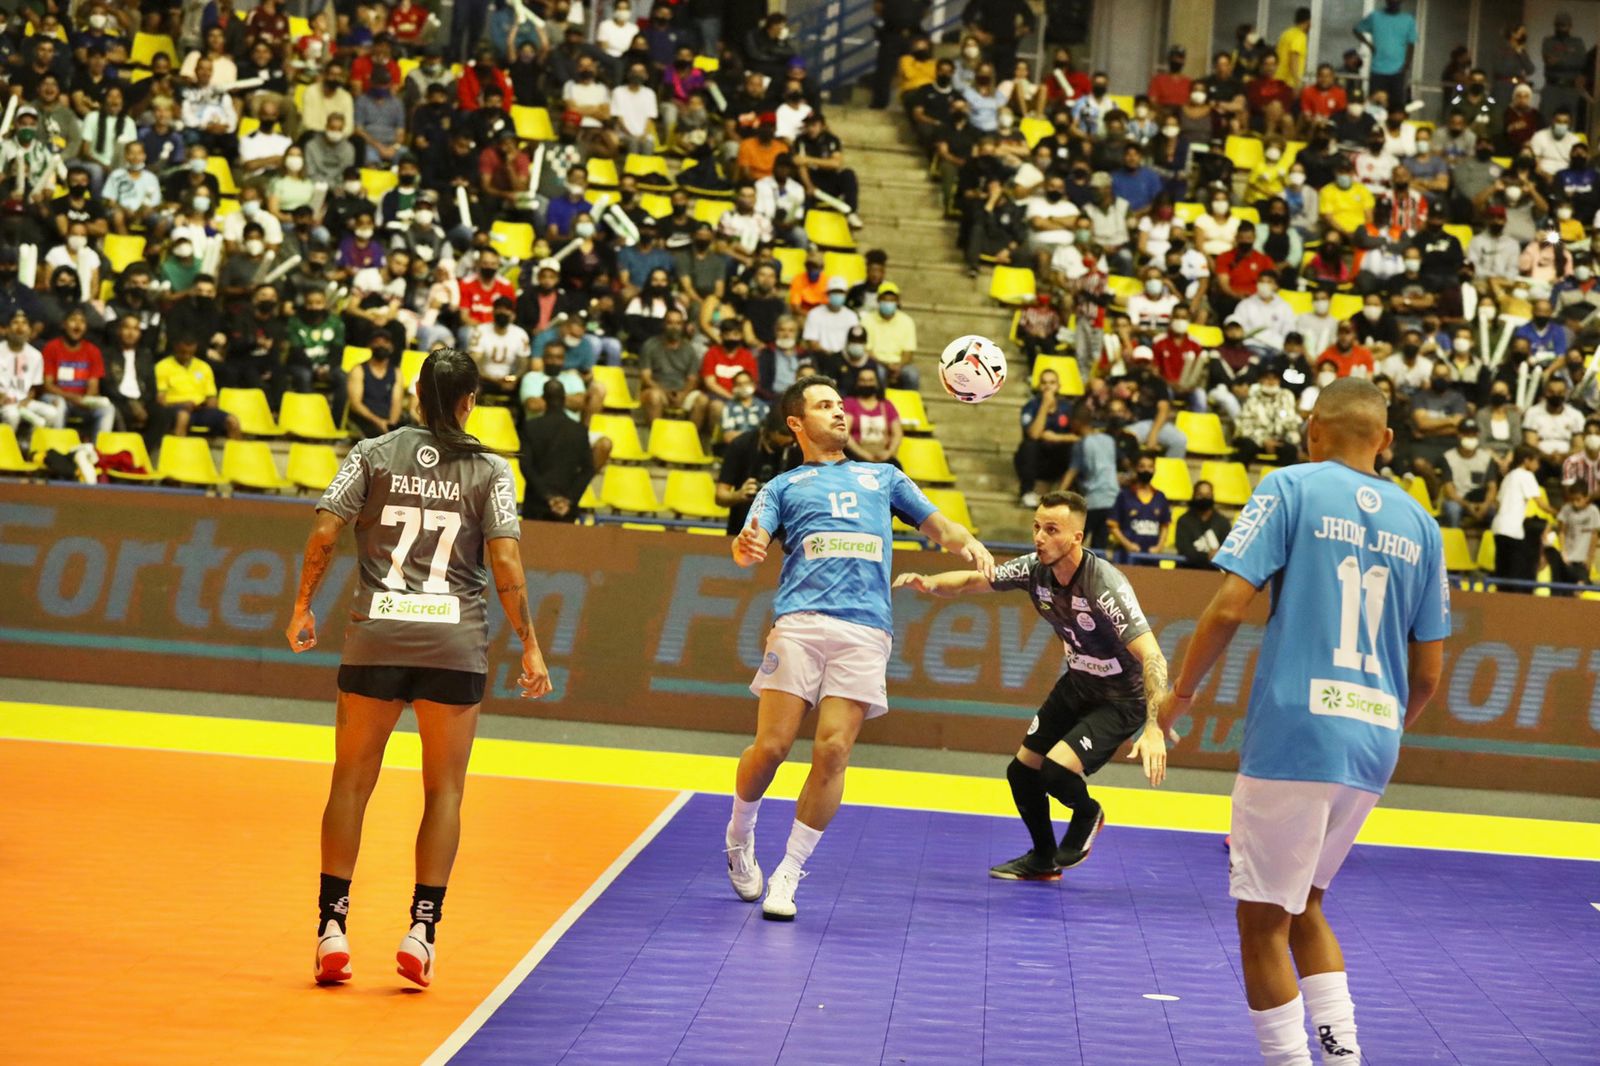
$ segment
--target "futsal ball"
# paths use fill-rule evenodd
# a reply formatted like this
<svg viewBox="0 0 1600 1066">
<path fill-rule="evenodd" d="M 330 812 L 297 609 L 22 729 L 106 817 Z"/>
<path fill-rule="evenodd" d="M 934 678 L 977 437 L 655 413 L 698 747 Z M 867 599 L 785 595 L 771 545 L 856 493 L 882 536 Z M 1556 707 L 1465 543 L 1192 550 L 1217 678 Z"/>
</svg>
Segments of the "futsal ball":
<svg viewBox="0 0 1600 1066">
<path fill-rule="evenodd" d="M 945 389 L 951 396 L 964 403 L 979 403 L 997 394 L 1006 379 L 1007 363 L 1003 350 L 991 340 L 978 335 L 965 335 L 949 343 L 940 356 L 939 371 L 941 381 Z"/>
</svg>

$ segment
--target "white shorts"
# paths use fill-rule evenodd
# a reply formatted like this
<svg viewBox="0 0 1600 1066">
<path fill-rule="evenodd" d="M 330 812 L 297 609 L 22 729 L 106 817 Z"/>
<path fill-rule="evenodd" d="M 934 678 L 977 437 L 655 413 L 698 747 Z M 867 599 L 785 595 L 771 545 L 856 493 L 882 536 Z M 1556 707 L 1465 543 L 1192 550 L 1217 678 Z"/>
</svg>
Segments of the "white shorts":
<svg viewBox="0 0 1600 1066">
<path fill-rule="evenodd" d="M 814 707 L 825 696 L 838 696 L 865 704 L 868 719 L 887 713 L 886 668 L 892 645 L 892 636 L 883 630 L 813 612 L 801 612 L 780 617 L 768 634 L 763 661 L 749 688 L 758 698 L 763 690 L 772 689 L 797 695 Z"/>
<path fill-rule="evenodd" d="M 1304 912 L 1311 887 L 1326 889 L 1346 858 L 1363 823 L 1380 798 L 1376 793 L 1333 783 L 1259 779 L 1240 774 L 1233 789 L 1230 849 L 1230 895 L 1237 900 L 1277 904 L 1292 915 Z"/>
</svg>

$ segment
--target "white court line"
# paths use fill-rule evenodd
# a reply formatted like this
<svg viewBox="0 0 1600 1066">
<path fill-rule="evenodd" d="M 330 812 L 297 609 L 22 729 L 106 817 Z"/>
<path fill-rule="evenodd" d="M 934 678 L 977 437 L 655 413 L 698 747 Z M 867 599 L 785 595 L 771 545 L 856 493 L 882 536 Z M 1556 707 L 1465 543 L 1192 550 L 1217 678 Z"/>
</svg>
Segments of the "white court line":
<svg viewBox="0 0 1600 1066">
<path fill-rule="evenodd" d="M 1600 902 L 1590 903 L 1597 911 L 1600 911 Z"/>
<path fill-rule="evenodd" d="M 678 792 L 665 808 L 563 914 L 493 990 L 443 1043 L 424 1061 L 423 1066 L 444 1066 L 490 1018 L 588 908 L 684 806 L 693 793 L 686 790 Z"/>
</svg>

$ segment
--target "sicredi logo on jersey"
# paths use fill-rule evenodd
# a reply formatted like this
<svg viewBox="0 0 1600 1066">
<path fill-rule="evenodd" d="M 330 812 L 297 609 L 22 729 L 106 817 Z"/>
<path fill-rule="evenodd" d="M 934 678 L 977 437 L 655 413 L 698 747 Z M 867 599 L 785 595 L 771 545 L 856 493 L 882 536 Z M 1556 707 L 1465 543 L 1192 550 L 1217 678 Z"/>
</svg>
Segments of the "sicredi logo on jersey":
<svg viewBox="0 0 1600 1066">
<path fill-rule="evenodd" d="M 1397 700 L 1391 695 L 1380 690 L 1345 682 L 1325 679 L 1313 679 L 1310 684 L 1309 701 L 1312 714 L 1350 718 L 1383 728 L 1397 730 L 1400 726 Z"/>
<path fill-rule="evenodd" d="M 883 543 L 880 537 L 864 534 L 817 533 L 805 538 L 804 553 L 807 560 L 827 558 L 853 558 L 881 562 L 883 557 Z"/>
<path fill-rule="evenodd" d="M 370 616 L 375 619 L 389 619 L 440 624 L 455 624 L 459 622 L 459 601 L 456 596 L 447 595 L 382 591 L 374 594 Z"/>
</svg>

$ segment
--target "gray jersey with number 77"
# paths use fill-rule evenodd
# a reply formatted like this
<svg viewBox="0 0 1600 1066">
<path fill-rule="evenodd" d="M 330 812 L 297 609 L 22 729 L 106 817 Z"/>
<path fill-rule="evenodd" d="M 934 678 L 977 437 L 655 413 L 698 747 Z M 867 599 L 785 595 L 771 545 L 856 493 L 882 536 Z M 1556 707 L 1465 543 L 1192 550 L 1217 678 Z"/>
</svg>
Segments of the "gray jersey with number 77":
<svg viewBox="0 0 1600 1066">
<path fill-rule="evenodd" d="M 353 523 L 358 557 L 358 575 L 342 657 L 342 664 L 428 667 L 478 673 L 487 672 L 488 628 L 484 548 L 489 539 L 520 536 L 513 478 L 506 460 L 492 454 L 445 454 L 429 430 L 410 426 L 355 445 L 316 507 Z"/>
</svg>

